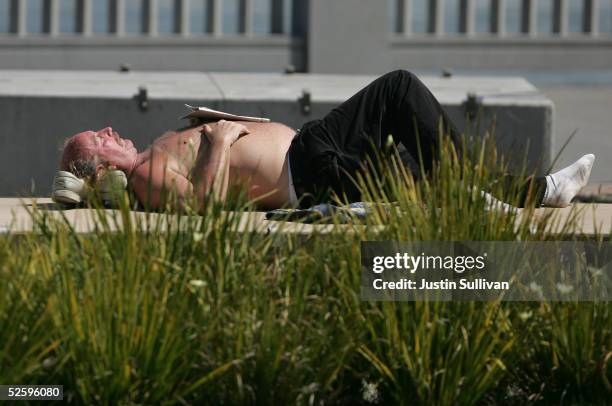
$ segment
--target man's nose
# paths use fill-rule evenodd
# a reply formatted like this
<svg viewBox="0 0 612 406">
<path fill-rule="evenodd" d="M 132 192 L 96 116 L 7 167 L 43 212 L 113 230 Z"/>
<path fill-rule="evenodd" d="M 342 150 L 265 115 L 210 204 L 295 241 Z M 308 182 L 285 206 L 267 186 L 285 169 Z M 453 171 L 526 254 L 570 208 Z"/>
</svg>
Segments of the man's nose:
<svg viewBox="0 0 612 406">
<path fill-rule="evenodd" d="M 107 127 L 98 131 L 98 132 L 103 134 L 104 135 L 112 136 L 112 129 L 111 127 Z"/>
</svg>

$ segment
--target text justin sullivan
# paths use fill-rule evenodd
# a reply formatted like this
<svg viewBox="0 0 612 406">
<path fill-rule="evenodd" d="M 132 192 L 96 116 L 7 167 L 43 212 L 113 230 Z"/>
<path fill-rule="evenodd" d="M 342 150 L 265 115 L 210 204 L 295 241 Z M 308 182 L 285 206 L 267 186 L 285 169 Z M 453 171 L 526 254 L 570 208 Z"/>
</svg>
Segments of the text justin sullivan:
<svg viewBox="0 0 612 406">
<path fill-rule="evenodd" d="M 374 279 L 373 284 L 374 289 L 381 290 L 509 290 L 509 282 L 489 281 L 483 278 L 479 278 L 474 280 L 461 279 L 458 281 L 454 281 L 447 279 L 436 281 L 429 281 L 425 279 L 421 279 L 419 285 L 416 280 L 402 279 L 398 281 L 384 281 L 381 279 Z"/>
</svg>

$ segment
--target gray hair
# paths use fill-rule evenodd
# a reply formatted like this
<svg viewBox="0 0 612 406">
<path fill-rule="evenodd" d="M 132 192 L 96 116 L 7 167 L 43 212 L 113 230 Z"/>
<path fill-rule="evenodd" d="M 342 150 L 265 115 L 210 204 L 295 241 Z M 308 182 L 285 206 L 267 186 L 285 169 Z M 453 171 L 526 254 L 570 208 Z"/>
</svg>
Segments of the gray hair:
<svg viewBox="0 0 612 406">
<path fill-rule="evenodd" d="M 91 184 L 95 183 L 96 179 L 96 168 L 100 162 L 98 158 L 85 149 L 81 149 L 75 143 L 72 136 L 64 141 L 64 144 L 62 148 L 62 157 L 60 165 L 61 170 L 69 171 L 77 177 L 82 179 Z"/>
<path fill-rule="evenodd" d="M 83 179 L 91 183 L 95 182 L 96 178 L 96 170 L 97 164 L 96 159 L 75 159 L 77 160 L 70 161 L 67 169 L 72 173 L 79 178 Z"/>
</svg>

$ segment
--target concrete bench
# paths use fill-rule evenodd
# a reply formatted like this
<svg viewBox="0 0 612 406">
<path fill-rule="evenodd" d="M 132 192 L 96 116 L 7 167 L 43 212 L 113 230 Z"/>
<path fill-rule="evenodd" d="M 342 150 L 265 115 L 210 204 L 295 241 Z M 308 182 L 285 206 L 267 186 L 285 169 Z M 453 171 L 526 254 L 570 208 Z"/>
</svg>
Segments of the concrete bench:
<svg viewBox="0 0 612 406">
<path fill-rule="evenodd" d="M 94 232 L 102 217 L 96 214 L 94 210 L 82 208 L 62 211 L 48 198 L 0 198 L 0 235 L 8 233 L 19 234 L 37 232 L 30 212 L 35 204 L 38 211 L 44 210 L 49 219 L 55 219 L 61 222 L 67 221 L 78 234 Z M 577 203 L 569 207 L 561 209 L 545 208 L 536 209 L 535 218 L 548 218 L 550 227 L 546 230 L 548 235 L 559 235 L 581 234 L 592 239 L 602 234 L 607 235 L 612 229 L 612 204 L 591 204 Z M 314 234 L 326 234 L 334 231 L 353 232 L 365 226 L 346 224 L 338 225 L 272 221 L 265 219 L 265 212 L 253 211 L 241 213 L 236 231 L 255 231 L 264 233 L 277 232 L 287 234 L 309 235 Z M 132 226 L 136 224 L 148 225 L 151 230 L 165 230 L 168 224 L 175 224 L 176 216 L 156 213 L 131 212 Z M 109 216 L 105 222 L 111 230 L 116 230 L 124 224 L 118 211 L 107 210 L 103 213 Z M 371 230 L 380 230 L 383 225 L 370 225 Z M 523 219 L 520 214 L 516 221 L 517 227 Z"/>
<path fill-rule="evenodd" d="M 285 123 L 297 129 L 307 121 L 321 117 L 375 78 L 371 76 L 280 74 L 257 74 L 177 72 L 43 71 L 6 71 L 0 71 L 0 170 L 4 174 L 0 183 L 0 196 L 30 195 L 49 195 L 53 175 L 57 169 L 62 144 L 65 137 L 81 131 L 111 126 L 123 136 L 132 139 L 138 148 L 143 148 L 166 130 L 185 125 L 176 119 L 187 112 L 183 104 L 202 105 L 239 114 L 261 116 Z M 482 106 L 481 128 L 488 128 L 495 118 L 498 148 L 512 158 L 515 164 L 522 162 L 528 146 L 527 161 L 531 169 L 546 170 L 552 160 L 553 104 L 524 79 L 511 77 L 422 77 L 424 81 L 459 127 L 465 129 L 467 111 Z M 472 107 L 466 101 L 469 93 L 477 96 Z M 147 90 L 139 93 L 139 87 Z"/>
</svg>

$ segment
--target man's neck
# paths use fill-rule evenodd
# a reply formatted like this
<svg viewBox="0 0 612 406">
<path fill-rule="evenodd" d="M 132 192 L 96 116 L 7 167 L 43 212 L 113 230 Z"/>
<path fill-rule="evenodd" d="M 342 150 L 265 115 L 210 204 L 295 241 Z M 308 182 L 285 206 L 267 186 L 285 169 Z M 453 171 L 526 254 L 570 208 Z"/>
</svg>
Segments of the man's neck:
<svg viewBox="0 0 612 406">
<path fill-rule="evenodd" d="M 138 154 L 134 160 L 127 173 L 128 179 L 136 169 L 144 163 L 150 160 L 151 156 L 151 147 L 150 147 L 139 153 Z"/>
</svg>

